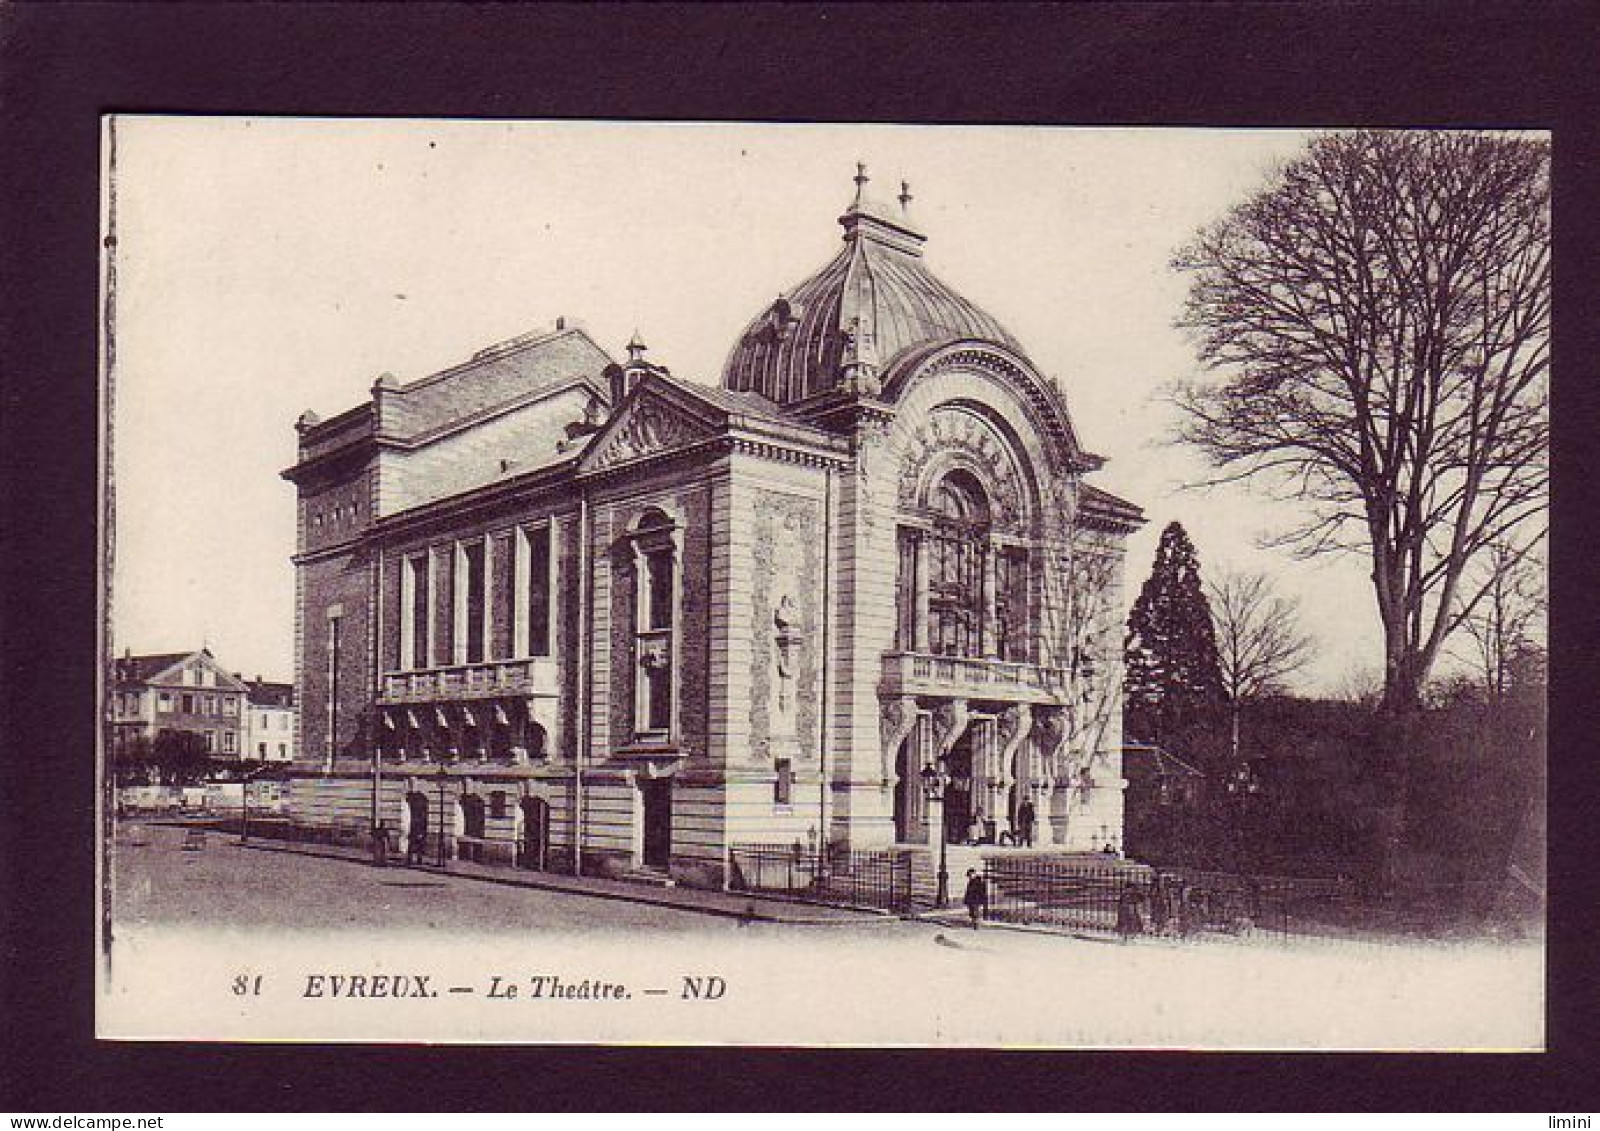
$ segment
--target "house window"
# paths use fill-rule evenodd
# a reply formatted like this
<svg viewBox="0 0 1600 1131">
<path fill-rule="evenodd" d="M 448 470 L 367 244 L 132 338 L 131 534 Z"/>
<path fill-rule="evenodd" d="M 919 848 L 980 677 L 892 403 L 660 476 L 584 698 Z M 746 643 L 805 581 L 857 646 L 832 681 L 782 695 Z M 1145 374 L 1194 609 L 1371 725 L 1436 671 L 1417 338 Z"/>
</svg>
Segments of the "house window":
<svg viewBox="0 0 1600 1131">
<path fill-rule="evenodd" d="M 790 759 L 775 759 L 774 803 L 778 805 L 791 805 L 793 798 L 793 776 L 792 763 Z"/>
<path fill-rule="evenodd" d="M 283 758 L 287 757 L 286 746 L 282 743 L 278 743 L 278 757 Z"/>
<path fill-rule="evenodd" d="M 508 815 L 507 798 L 507 793 L 501 789 L 490 793 L 490 816 L 494 819 L 503 819 Z"/>
<path fill-rule="evenodd" d="M 158 706 L 161 711 L 170 711 L 172 702 L 171 694 L 163 691 L 158 693 Z"/>
<path fill-rule="evenodd" d="M 222 732 L 223 746 L 224 753 L 233 753 L 236 749 L 236 736 L 235 732 L 229 731 Z"/>
<path fill-rule="evenodd" d="M 429 667 L 430 583 L 429 555 L 425 552 L 406 559 L 402 569 L 402 601 L 400 666 L 417 669 Z"/>
<path fill-rule="evenodd" d="M 223 713 L 232 717 L 238 713 L 238 701 L 234 698 L 230 696 L 222 698 Z"/>
<path fill-rule="evenodd" d="M 518 537 L 518 602 L 515 649 L 519 656 L 546 656 L 550 654 L 551 632 L 550 626 L 552 582 L 551 526 L 547 525 L 520 529 Z"/>
<path fill-rule="evenodd" d="M 191 693 L 183 693 L 181 696 L 181 711 L 185 714 L 193 714 L 195 711 L 195 696 Z"/>
<path fill-rule="evenodd" d="M 677 532 L 668 516 L 652 507 L 636 525 L 633 544 L 635 591 L 635 708 L 636 732 L 657 739 L 668 738 L 672 730 L 675 641 L 673 631 L 677 593 Z"/>
<path fill-rule="evenodd" d="M 208 753 L 214 753 L 216 750 L 216 732 L 208 730 L 203 732 L 205 747 Z"/>
<path fill-rule="evenodd" d="M 486 543 L 479 541 L 457 546 L 456 576 L 465 582 L 456 586 L 455 625 L 455 662 L 460 663 L 481 663 L 485 658 L 485 642 L 487 627 L 486 586 Z"/>
<path fill-rule="evenodd" d="M 267 743 L 261 741 L 258 745 L 258 757 L 264 760 L 267 756 Z"/>
</svg>

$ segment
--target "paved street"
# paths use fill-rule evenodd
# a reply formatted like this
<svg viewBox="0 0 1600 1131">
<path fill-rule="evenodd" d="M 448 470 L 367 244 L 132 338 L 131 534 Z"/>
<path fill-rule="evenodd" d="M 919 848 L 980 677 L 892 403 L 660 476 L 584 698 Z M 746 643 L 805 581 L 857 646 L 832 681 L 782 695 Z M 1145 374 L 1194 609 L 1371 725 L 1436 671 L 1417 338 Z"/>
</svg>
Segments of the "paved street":
<svg viewBox="0 0 1600 1131">
<path fill-rule="evenodd" d="M 737 919 L 641 902 L 657 893 L 646 887 L 636 888 L 639 901 L 520 887 L 426 869 L 395 867 L 379 869 L 358 859 L 331 858 L 306 849 L 258 839 L 242 846 L 237 836 L 209 831 L 203 851 L 183 851 L 184 827 L 153 821 L 123 824 L 116 839 L 114 870 L 114 915 L 122 925 L 194 925 L 323 929 L 399 927 L 472 931 L 538 931 L 607 930 L 784 932 L 808 928 L 799 924 L 741 923 Z M 828 918 L 816 930 L 931 933 L 930 926 L 790 905 L 795 918 Z"/>
<path fill-rule="evenodd" d="M 1529 1048 L 1542 1040 L 1542 949 L 1536 945 L 1402 945 L 1259 937 L 1117 942 L 990 927 L 986 930 L 752 901 L 759 912 L 806 917 L 806 922 L 756 922 L 622 899 L 528 888 L 419 869 L 387 868 L 211 833 L 203 851 L 184 851 L 182 826 L 154 822 L 123 825 L 115 849 L 116 978 L 105 1016 L 108 1031 L 138 1037 L 239 1039 L 521 1040 L 1078 1045 L 1316 1048 Z M 727 983 L 730 1005 L 701 1012 L 675 998 L 643 998 L 614 1014 L 573 1007 L 535 1013 L 493 1006 L 488 979 L 493 974 L 612 978 L 639 986 L 677 987 L 684 976 L 715 974 Z M 306 1001 L 308 973 L 429 973 L 437 984 L 473 987 L 411 1012 L 378 1003 L 346 1008 Z M 264 978 L 260 1001 L 238 999 L 241 975 Z"/>
</svg>

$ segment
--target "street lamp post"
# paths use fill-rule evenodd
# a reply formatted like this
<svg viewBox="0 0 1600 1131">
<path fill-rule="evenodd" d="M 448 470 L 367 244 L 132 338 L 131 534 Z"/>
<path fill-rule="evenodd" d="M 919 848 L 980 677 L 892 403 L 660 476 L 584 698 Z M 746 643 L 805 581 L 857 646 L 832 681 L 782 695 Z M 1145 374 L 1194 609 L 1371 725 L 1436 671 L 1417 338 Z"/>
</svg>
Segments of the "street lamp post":
<svg viewBox="0 0 1600 1131">
<path fill-rule="evenodd" d="M 937 801 L 940 807 L 939 831 L 939 859 L 935 900 L 936 909 L 942 909 L 948 904 L 948 874 L 947 857 L 946 800 L 950 778 L 945 761 L 942 757 L 938 762 L 925 765 L 920 772 L 926 796 L 930 804 Z"/>
<path fill-rule="evenodd" d="M 437 778 L 439 790 L 439 819 L 437 832 L 438 844 L 438 866 L 442 869 L 446 867 L 445 821 L 446 813 L 445 787 L 447 779 L 447 772 L 445 764 L 441 761 L 438 771 Z"/>
</svg>

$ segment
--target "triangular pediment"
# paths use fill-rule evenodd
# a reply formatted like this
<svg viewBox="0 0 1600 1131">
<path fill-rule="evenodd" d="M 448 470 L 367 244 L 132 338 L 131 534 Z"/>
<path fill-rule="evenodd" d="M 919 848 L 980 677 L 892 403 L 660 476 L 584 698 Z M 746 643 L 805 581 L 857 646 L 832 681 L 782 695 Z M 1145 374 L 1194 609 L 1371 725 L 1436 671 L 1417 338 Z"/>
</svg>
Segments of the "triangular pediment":
<svg viewBox="0 0 1600 1131">
<path fill-rule="evenodd" d="M 649 458 L 658 454 L 690 446 L 720 434 L 725 429 L 712 412 L 694 412 L 688 404 L 677 403 L 681 398 L 668 399 L 658 387 L 643 383 L 591 443 L 579 463 L 578 473 L 594 472 Z"/>
</svg>

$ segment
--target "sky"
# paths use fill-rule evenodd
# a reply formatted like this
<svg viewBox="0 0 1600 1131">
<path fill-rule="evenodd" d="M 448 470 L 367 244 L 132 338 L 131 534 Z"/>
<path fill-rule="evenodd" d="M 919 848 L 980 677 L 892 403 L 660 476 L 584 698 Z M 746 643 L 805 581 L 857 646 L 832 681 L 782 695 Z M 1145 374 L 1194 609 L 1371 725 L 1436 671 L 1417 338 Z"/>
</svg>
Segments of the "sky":
<svg viewBox="0 0 1600 1131">
<path fill-rule="evenodd" d="M 366 400 L 373 380 L 387 371 L 408 382 L 464 360 L 487 345 L 567 319 L 617 357 L 637 328 L 655 360 L 680 377 L 714 384 L 738 333 L 751 316 L 835 255 L 857 160 L 885 200 L 908 180 L 929 268 L 1008 327 L 1041 371 L 1058 378 L 1080 440 L 1109 461 L 1090 481 L 1143 506 L 1150 523 L 1128 544 L 1128 601 L 1148 575 L 1161 528 L 1181 520 L 1197 547 L 1203 576 L 1226 569 L 1268 572 L 1284 595 L 1299 598 L 1315 656 L 1296 689 L 1331 693 L 1380 664 L 1381 637 L 1364 559 L 1299 561 L 1259 543 L 1294 522 L 1294 505 L 1247 486 L 1189 490 L 1207 471 L 1195 454 L 1165 442 L 1174 420 L 1162 387 L 1198 373 L 1191 343 L 1175 324 L 1187 285 L 1168 262 L 1196 230 L 1251 194 L 1310 137 L 1298 131 L 119 117 L 115 125 L 116 268 L 113 445 L 116 517 L 112 610 L 116 652 L 184 651 L 206 644 L 228 669 L 287 680 L 293 673 L 295 492 L 278 474 L 295 460 L 294 420 L 308 408 L 326 418 Z"/>
</svg>

